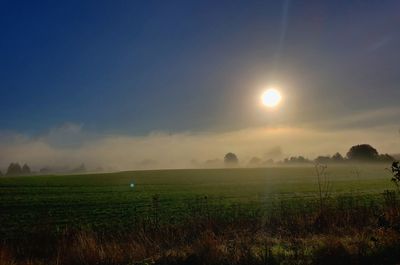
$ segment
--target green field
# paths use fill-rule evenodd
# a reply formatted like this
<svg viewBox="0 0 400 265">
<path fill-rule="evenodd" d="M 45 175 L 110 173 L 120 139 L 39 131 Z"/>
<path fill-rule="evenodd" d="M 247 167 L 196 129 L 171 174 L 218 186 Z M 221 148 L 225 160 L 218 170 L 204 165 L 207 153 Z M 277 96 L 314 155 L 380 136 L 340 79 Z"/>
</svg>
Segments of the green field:
<svg viewBox="0 0 400 265">
<path fill-rule="evenodd" d="M 238 213 L 238 209 L 268 209 L 284 202 L 298 206 L 308 207 L 306 202 L 316 202 L 318 186 L 314 167 L 272 167 L 260 169 L 228 169 L 136 171 L 102 174 L 55 176 L 6 177 L 0 178 L 0 234 L 7 237 L 27 232 L 37 227 L 43 227 L 47 229 L 59 229 L 78 226 L 100 229 L 124 230 L 139 219 L 151 218 L 155 205 L 154 196 L 158 194 L 157 205 L 157 213 L 160 219 L 169 222 L 177 222 L 186 216 L 201 213 L 206 208 L 207 212 L 218 215 Z M 331 197 L 337 197 L 349 195 L 378 200 L 384 190 L 393 188 L 385 164 L 370 166 L 329 166 L 327 172 L 331 186 Z M 130 187 L 131 182 L 135 183 L 135 188 Z"/>
</svg>

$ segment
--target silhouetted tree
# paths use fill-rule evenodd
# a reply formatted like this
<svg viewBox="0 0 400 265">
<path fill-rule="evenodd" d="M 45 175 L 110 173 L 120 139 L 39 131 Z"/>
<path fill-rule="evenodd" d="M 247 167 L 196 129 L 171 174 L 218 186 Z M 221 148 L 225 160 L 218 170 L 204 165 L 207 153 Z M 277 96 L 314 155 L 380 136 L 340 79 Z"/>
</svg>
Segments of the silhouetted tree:
<svg viewBox="0 0 400 265">
<path fill-rule="evenodd" d="M 27 175 L 31 174 L 31 171 L 28 165 L 26 164 L 24 164 L 22 168 L 22 173 L 23 175 Z"/>
<path fill-rule="evenodd" d="M 349 160 L 358 161 L 370 161 L 377 160 L 379 155 L 377 150 L 370 145 L 368 144 L 362 144 L 360 145 L 356 145 L 351 147 L 347 154 L 347 156 Z"/>
<path fill-rule="evenodd" d="M 84 163 L 82 163 L 82 164 L 75 168 L 70 171 L 72 173 L 82 173 L 86 172 L 86 168 Z"/>
<path fill-rule="evenodd" d="M 0 178 L 1 176 L 2 178 L 3 174 L 0 170 Z"/>
<path fill-rule="evenodd" d="M 20 165 L 18 164 L 20 163 L 11 163 L 8 168 L 6 174 L 7 175 L 11 176 L 20 175 L 22 174 L 22 169 Z"/>
<path fill-rule="evenodd" d="M 48 174 L 52 171 L 51 168 L 47 167 L 44 167 L 42 168 L 38 171 L 42 174 Z"/>
<path fill-rule="evenodd" d="M 391 163 L 393 164 L 392 165 L 391 170 L 393 175 L 392 179 L 391 179 L 397 187 L 398 188 L 399 188 L 400 178 L 400 165 L 399 161 L 395 161 Z"/>
<path fill-rule="evenodd" d="M 310 161 L 302 156 L 298 156 L 297 159 L 294 160 L 294 162 L 301 163 L 307 163 Z"/>
<path fill-rule="evenodd" d="M 332 162 L 342 162 L 344 161 L 344 157 L 338 152 L 334 154 L 331 158 Z"/>
<path fill-rule="evenodd" d="M 326 164 L 330 162 L 331 160 L 330 156 L 318 156 L 314 161 L 318 164 Z"/>
<path fill-rule="evenodd" d="M 235 166 L 238 165 L 239 161 L 237 157 L 234 153 L 233 153 L 230 152 L 225 155 L 224 160 L 225 165 L 231 166 Z"/>
<path fill-rule="evenodd" d="M 302 156 L 293 156 L 289 158 L 285 158 L 283 162 L 283 163 L 287 164 L 304 163 L 308 163 L 312 162 L 308 159 Z"/>
<path fill-rule="evenodd" d="M 378 158 L 379 161 L 382 162 L 391 162 L 395 161 L 394 157 L 390 156 L 392 155 L 386 154 L 380 154 Z"/>
<path fill-rule="evenodd" d="M 260 166 L 261 162 L 262 162 L 260 158 L 258 157 L 252 157 L 249 162 L 249 165 L 252 166 Z"/>
</svg>

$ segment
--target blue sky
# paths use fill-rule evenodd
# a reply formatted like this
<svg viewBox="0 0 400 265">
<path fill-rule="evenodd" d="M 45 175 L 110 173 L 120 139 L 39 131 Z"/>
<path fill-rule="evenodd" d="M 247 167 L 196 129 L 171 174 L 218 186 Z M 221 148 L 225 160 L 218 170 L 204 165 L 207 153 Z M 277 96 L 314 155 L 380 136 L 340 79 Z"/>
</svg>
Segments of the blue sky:
<svg viewBox="0 0 400 265">
<path fill-rule="evenodd" d="M 169 133 L 192 132 L 228 132 L 266 126 L 300 127 L 309 125 L 317 129 L 335 130 L 357 128 L 362 129 L 384 125 L 396 126 L 392 118 L 397 112 L 400 77 L 400 50 L 400 1 L 224 1 L 40 1 L 0 1 L 0 94 L 0 131 L 39 138 L 66 124 L 74 124 L 90 135 L 118 135 L 143 136 L 159 131 Z M 284 102 L 277 113 L 271 114 L 260 108 L 258 100 L 261 90 L 271 85 L 279 87 L 284 95 Z M 368 114 L 380 112 L 380 118 L 361 122 L 343 123 L 335 120 Z"/>
<path fill-rule="evenodd" d="M 111 131 L 140 134 L 155 130 L 175 131 L 241 128 L 259 124 L 253 116 L 249 101 L 260 85 L 268 86 L 270 82 L 285 83 L 287 79 L 296 80 L 287 89 L 297 95 L 299 107 L 311 119 L 321 107 L 315 103 L 308 107 L 308 96 L 326 102 L 323 107 L 339 106 L 343 109 L 337 113 L 396 104 L 400 74 L 396 63 L 400 60 L 399 43 L 400 4 L 396 1 L 288 1 L 287 19 L 282 24 L 285 2 L 274 1 L 44 1 L 40 3 L 29 1 L 3 1 L 1 8 L 0 78 L 1 82 L 0 129 L 37 132 L 67 122 L 83 123 L 88 130 Z M 280 40 L 283 30 L 286 34 L 284 40 Z"/>
<path fill-rule="evenodd" d="M 173 130 L 199 128 L 212 125 L 217 121 L 207 117 L 220 114 L 219 106 L 224 100 L 224 94 L 229 93 L 232 71 L 239 67 L 236 63 L 246 64 L 248 55 L 254 57 L 256 48 L 262 57 L 269 55 L 262 50 L 276 46 L 276 40 L 268 43 L 267 36 L 273 34 L 272 39 L 278 39 L 281 4 L 267 5 L 260 2 L 251 4 L 212 1 L 208 2 L 174 1 L 169 3 L 162 1 L 122 1 L 117 3 L 108 1 L 68 2 L 63 3 L 51 1 L 40 5 L 29 1 L 25 3 L 11 1 L 2 8 L 2 13 L 1 75 L 3 95 L 2 114 L 2 128 L 24 130 L 39 130 L 66 121 L 80 122 L 95 130 L 114 129 L 120 131 L 145 132 L 149 130 L 160 129 Z"/>
</svg>

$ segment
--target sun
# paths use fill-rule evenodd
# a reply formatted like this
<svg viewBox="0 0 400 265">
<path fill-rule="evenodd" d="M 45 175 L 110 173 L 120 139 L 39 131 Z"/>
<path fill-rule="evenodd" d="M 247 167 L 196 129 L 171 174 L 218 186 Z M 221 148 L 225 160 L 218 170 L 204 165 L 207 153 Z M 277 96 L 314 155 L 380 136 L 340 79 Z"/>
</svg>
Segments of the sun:
<svg viewBox="0 0 400 265">
<path fill-rule="evenodd" d="M 282 98 L 281 94 L 278 90 L 274 89 L 267 89 L 262 95 L 262 103 L 266 106 L 270 108 L 273 108 L 277 106 L 281 102 Z"/>
</svg>

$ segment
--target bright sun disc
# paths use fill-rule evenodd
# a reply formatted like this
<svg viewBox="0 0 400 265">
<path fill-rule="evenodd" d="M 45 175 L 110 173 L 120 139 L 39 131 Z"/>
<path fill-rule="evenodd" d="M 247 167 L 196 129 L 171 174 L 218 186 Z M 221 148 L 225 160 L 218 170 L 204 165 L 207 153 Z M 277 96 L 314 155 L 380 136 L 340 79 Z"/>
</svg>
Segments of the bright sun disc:
<svg viewBox="0 0 400 265">
<path fill-rule="evenodd" d="M 277 106 L 280 102 L 282 98 L 282 97 L 279 91 L 275 89 L 269 89 L 263 93 L 262 97 L 262 101 L 265 106 L 272 108 Z"/>
</svg>

